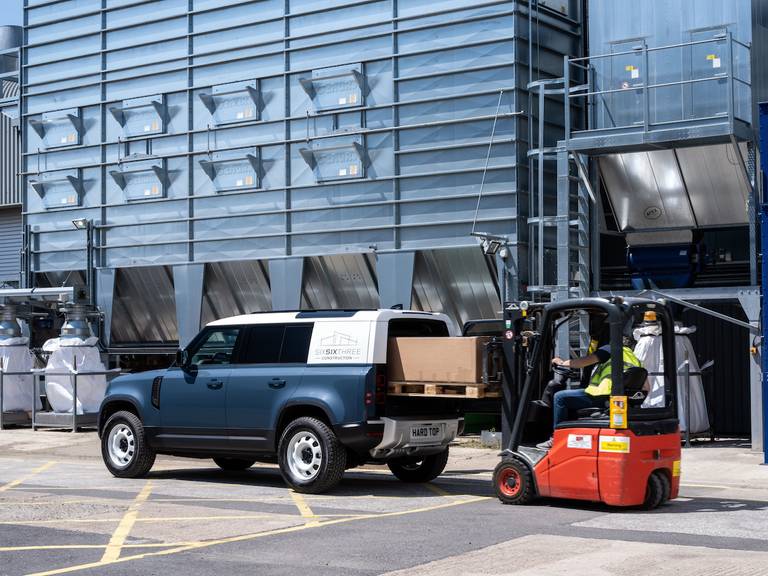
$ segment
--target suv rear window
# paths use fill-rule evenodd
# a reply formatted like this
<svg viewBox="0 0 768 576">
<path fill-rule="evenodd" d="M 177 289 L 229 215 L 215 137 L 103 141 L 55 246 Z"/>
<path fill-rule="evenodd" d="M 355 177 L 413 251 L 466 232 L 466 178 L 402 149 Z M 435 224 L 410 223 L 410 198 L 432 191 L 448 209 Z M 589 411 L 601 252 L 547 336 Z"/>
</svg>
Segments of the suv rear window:
<svg viewBox="0 0 768 576">
<path fill-rule="evenodd" d="M 388 334 L 389 338 L 396 337 L 445 337 L 449 336 L 449 331 L 447 326 L 443 321 L 427 319 L 418 319 L 404 318 L 402 319 L 394 319 L 389 321 Z"/>
<path fill-rule="evenodd" d="M 247 325 L 236 364 L 300 363 L 306 363 L 308 355 L 313 326 L 313 324 L 279 324 L 269 325 Z"/>
</svg>

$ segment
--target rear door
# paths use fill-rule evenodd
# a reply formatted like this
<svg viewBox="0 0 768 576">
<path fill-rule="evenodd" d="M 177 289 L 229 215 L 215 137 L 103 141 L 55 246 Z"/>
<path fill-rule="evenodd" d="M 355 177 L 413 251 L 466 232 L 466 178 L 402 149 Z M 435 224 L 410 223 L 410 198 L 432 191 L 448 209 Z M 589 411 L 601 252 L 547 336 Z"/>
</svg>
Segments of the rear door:
<svg viewBox="0 0 768 576">
<path fill-rule="evenodd" d="M 207 328 L 189 347 L 190 363 L 184 369 L 177 367 L 169 369 L 163 378 L 160 393 L 161 430 L 157 440 L 162 447 L 197 451 L 226 449 L 226 388 L 230 374 L 231 364 L 241 332 L 240 327 L 226 327 Z"/>
<path fill-rule="evenodd" d="M 274 448 L 274 433 L 277 418 L 281 409 L 298 388 L 305 370 L 310 341 L 313 327 L 312 323 L 293 323 L 289 324 L 267 324 L 247 326 L 238 358 L 230 376 L 226 401 L 227 421 L 232 449 L 236 450 L 272 452 Z"/>
</svg>

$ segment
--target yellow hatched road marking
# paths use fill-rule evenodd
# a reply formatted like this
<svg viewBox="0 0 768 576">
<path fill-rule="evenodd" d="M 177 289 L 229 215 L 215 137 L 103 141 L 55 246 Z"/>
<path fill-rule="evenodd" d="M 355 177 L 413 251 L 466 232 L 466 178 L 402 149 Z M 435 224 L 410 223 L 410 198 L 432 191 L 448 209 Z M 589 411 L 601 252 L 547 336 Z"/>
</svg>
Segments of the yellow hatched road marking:
<svg viewBox="0 0 768 576">
<path fill-rule="evenodd" d="M 152 489 L 152 485 L 151 481 L 147 481 L 121 520 L 118 526 L 115 530 L 106 548 L 103 556 L 101 562 L 109 562 L 117 560 L 120 556 L 121 550 L 135 523 L 137 518 L 140 506 L 148 499 Z"/>
<path fill-rule="evenodd" d="M 308 519 L 312 519 L 317 518 L 316 516 L 306 502 L 302 494 L 291 490 L 290 495 L 294 503 L 298 509 L 302 517 Z M 308 524 L 313 525 L 319 524 L 319 521 L 315 519 L 316 520 L 310 520 Z"/>
<path fill-rule="evenodd" d="M 33 477 L 42 472 L 54 466 L 57 462 L 51 461 L 34 469 L 28 474 L 18 479 L 12 481 L 0 487 L 0 493 L 14 488 Z"/>
<path fill-rule="evenodd" d="M 310 529 L 368 519 L 394 517 L 426 512 L 467 504 L 490 500 L 492 497 L 477 497 L 472 499 L 456 500 L 437 505 L 416 509 L 378 514 L 371 514 L 331 520 L 320 522 L 309 522 L 302 525 L 236 536 L 190 544 L 155 552 L 149 552 L 122 557 L 112 561 L 101 561 L 78 565 L 30 574 L 26 576 L 53 576 L 95 568 L 113 564 L 128 562 L 153 557 L 171 555 L 218 545 L 239 542 L 249 541 L 269 536 L 297 532 Z"/>
</svg>

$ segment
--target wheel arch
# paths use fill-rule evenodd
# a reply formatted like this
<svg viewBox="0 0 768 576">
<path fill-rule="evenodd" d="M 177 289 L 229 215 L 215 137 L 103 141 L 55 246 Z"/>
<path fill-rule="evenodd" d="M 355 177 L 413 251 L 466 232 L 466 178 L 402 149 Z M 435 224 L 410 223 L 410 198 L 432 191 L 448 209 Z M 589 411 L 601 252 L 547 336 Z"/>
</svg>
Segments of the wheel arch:
<svg viewBox="0 0 768 576">
<path fill-rule="evenodd" d="M 332 428 L 333 424 L 327 407 L 317 403 L 301 402 L 286 405 L 281 411 L 277 419 L 275 430 L 274 449 L 276 453 L 283 432 L 290 422 L 298 418 L 305 417 L 312 417 L 316 418 Z"/>
<path fill-rule="evenodd" d="M 134 413 L 139 419 L 143 421 L 142 414 L 138 404 L 135 399 L 128 396 L 120 396 L 116 397 L 111 397 L 103 403 L 100 409 L 97 426 L 99 439 L 102 436 L 105 424 L 112 415 L 120 411 L 128 411 Z"/>
</svg>

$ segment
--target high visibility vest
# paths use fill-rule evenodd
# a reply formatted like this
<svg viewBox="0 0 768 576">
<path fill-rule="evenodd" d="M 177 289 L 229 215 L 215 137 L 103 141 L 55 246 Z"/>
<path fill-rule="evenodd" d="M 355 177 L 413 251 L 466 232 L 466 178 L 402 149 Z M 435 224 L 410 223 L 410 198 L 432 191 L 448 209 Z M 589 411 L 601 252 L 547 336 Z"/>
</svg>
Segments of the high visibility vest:
<svg viewBox="0 0 768 576">
<path fill-rule="evenodd" d="M 612 391 L 611 366 L 611 358 L 597 366 L 592 375 L 589 386 L 584 391 L 591 396 L 610 396 Z M 623 349 L 623 370 L 633 367 L 642 367 L 642 364 L 631 349 L 625 346 Z"/>
</svg>

